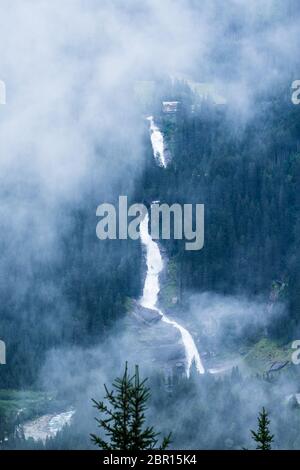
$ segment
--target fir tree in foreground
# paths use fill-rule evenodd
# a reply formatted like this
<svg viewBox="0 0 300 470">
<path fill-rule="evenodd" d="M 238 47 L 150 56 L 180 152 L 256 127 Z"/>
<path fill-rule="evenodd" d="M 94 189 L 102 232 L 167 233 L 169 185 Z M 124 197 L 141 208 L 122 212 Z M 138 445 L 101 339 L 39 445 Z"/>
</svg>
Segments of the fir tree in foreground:
<svg viewBox="0 0 300 470">
<path fill-rule="evenodd" d="M 107 403 L 100 401 L 93 400 L 95 408 L 99 411 L 102 416 L 96 419 L 101 430 L 108 439 L 107 441 L 95 434 L 91 434 L 92 441 L 103 450 L 147 450 L 156 448 L 158 441 L 159 433 L 156 433 L 152 426 L 146 426 L 145 422 L 146 420 L 145 413 L 147 409 L 147 403 L 150 396 L 150 390 L 145 384 L 147 379 L 140 382 L 138 365 L 135 369 L 135 373 L 131 378 L 128 374 L 128 368 L 126 362 L 125 371 L 123 377 L 115 379 L 112 385 L 113 389 L 110 392 L 104 384 L 106 394 L 104 399 Z M 171 441 L 171 432 L 168 436 L 163 438 L 160 448 L 162 450 L 167 448 Z"/>
<path fill-rule="evenodd" d="M 271 450 L 271 444 L 275 436 L 270 433 L 269 428 L 270 421 L 268 418 L 268 414 L 264 407 L 262 410 L 259 414 L 258 421 L 258 428 L 257 432 L 251 430 L 252 437 L 257 444 L 256 450 Z"/>
</svg>

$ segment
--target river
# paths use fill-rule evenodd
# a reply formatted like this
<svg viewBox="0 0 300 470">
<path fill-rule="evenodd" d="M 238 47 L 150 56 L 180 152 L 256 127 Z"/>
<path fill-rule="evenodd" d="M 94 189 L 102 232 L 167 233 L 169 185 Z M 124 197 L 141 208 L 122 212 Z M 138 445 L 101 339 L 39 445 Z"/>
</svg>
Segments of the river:
<svg viewBox="0 0 300 470">
<path fill-rule="evenodd" d="M 71 423 L 75 410 L 71 408 L 70 410 L 55 414 L 46 414 L 34 419 L 28 421 L 22 424 L 21 428 L 24 434 L 25 439 L 31 438 L 35 441 L 40 441 L 45 442 L 47 438 L 55 437 L 56 434 L 66 425 Z"/>
</svg>

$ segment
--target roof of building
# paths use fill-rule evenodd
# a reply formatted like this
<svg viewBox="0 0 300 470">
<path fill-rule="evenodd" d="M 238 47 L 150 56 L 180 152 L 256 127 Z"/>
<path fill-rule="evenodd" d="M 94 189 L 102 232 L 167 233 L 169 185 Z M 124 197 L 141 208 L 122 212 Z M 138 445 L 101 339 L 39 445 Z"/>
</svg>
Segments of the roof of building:
<svg viewBox="0 0 300 470">
<path fill-rule="evenodd" d="M 272 363 L 268 370 L 268 372 L 272 372 L 280 370 L 284 367 L 289 363 L 288 359 L 287 361 L 276 361 Z"/>
</svg>

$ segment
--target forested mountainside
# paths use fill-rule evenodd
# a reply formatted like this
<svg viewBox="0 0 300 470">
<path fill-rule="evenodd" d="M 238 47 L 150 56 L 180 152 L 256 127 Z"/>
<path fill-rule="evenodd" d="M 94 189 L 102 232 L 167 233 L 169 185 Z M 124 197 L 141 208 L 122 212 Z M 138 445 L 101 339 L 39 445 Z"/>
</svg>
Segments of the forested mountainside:
<svg viewBox="0 0 300 470">
<path fill-rule="evenodd" d="M 283 319 L 277 324 L 269 325 L 272 335 L 287 339 L 298 330 L 300 316 L 299 307 L 300 281 L 297 257 L 299 242 L 299 196 L 300 168 L 300 112 L 291 102 L 288 82 L 269 92 L 257 97 L 250 116 L 245 119 L 242 111 L 233 115 L 226 106 L 217 106 L 208 101 L 191 107 L 192 102 L 197 103 L 197 98 L 187 94 L 185 86 L 164 97 L 182 102 L 176 117 L 165 114 L 159 115 L 173 159 L 163 174 L 150 164 L 143 183 L 150 195 L 158 194 L 158 198 L 169 203 L 203 203 L 205 207 L 205 248 L 200 251 L 191 252 L 184 250 L 184 242 L 176 240 L 164 242 L 168 252 L 178 266 L 177 281 L 183 295 L 189 291 L 213 291 L 225 294 L 246 294 L 252 296 L 264 296 L 267 300 L 276 286 L 282 286 L 281 297 L 288 305 L 287 314 L 289 321 Z"/>
<path fill-rule="evenodd" d="M 140 245 L 132 240 L 109 240 L 99 241 L 96 235 L 96 209 L 100 202 L 117 202 L 120 193 L 128 194 L 129 198 L 136 181 L 132 176 L 135 163 L 133 151 L 124 132 L 124 136 L 119 134 L 97 150 L 95 159 L 89 162 L 81 194 L 73 194 L 68 201 L 58 207 L 45 199 L 38 208 L 32 201 L 39 197 L 41 189 L 30 182 L 25 189 L 16 182 L 17 194 L 10 194 L 4 180 L 0 191 L 3 202 L 4 223 L 1 239 L 3 254 L 3 271 L 6 267 L 7 276 L 2 278 L 0 286 L 1 300 L 1 333 L 7 348 L 7 364 L 1 368 L 2 388 L 34 387 L 47 352 L 58 347 L 92 346 L 108 336 L 110 329 L 126 312 L 126 298 L 139 296 L 141 288 L 141 265 L 135 261 L 140 255 Z M 32 208 L 32 217 L 24 221 L 17 240 L 14 231 L 14 213 L 7 213 L 6 207 L 16 203 L 19 191 L 25 194 L 23 204 Z M 122 159 L 122 177 L 114 177 L 116 160 Z M 111 185 L 98 185 L 99 176 L 105 180 L 105 173 L 109 174 Z M 24 207 L 16 207 L 18 219 Z M 136 130 L 142 124 L 138 116 Z M 135 168 L 135 176 L 139 174 Z"/>
</svg>

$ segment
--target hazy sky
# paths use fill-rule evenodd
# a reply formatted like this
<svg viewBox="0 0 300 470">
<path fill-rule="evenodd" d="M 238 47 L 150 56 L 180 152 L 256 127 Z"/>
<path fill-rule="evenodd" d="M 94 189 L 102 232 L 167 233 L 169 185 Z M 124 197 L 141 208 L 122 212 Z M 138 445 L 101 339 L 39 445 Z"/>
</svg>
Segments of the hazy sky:
<svg viewBox="0 0 300 470">
<path fill-rule="evenodd" d="M 290 2 L 274 0 L 226 0 L 226 9 L 222 1 L 147 0 L 143 1 L 69 0 L 12 1 L 2 0 L 2 14 L 0 20 L 0 78 L 7 83 L 7 105 L 0 108 L 1 125 L 0 130 L 1 180 L 12 179 L 15 187 L 33 183 L 43 187 L 42 192 L 51 198 L 68 198 L 80 182 L 90 158 L 95 150 L 95 143 L 114 127 L 115 113 L 128 108 L 126 83 L 137 78 L 148 79 L 153 72 L 192 74 L 195 80 L 208 80 L 233 87 L 232 94 L 247 93 L 259 82 L 253 79 L 259 75 L 260 85 L 279 74 L 284 64 L 296 62 L 299 34 L 299 23 L 293 15 L 287 21 L 282 13 Z M 199 6 L 195 12 L 193 5 Z"/>
</svg>

